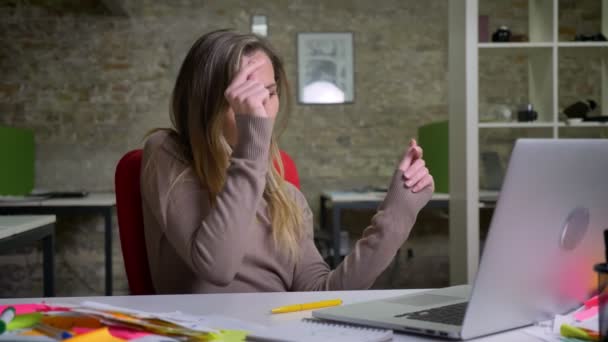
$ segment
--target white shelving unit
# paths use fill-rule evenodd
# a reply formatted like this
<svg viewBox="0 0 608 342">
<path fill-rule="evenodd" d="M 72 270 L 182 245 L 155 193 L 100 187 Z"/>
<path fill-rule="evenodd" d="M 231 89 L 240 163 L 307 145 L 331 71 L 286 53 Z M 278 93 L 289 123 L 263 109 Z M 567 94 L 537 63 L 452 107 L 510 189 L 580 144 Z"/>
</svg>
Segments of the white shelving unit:
<svg viewBox="0 0 608 342">
<path fill-rule="evenodd" d="M 528 0 L 528 30 L 529 42 L 504 43 L 478 42 L 478 29 L 479 4 L 485 0 L 449 0 L 449 106 L 450 128 L 450 279 L 452 284 L 471 283 L 476 275 L 480 255 L 479 240 L 479 174 L 480 134 L 492 130 L 521 130 L 521 136 L 530 135 L 530 131 L 539 131 L 538 136 L 555 138 L 570 137 L 569 130 L 576 130 L 576 136 L 597 136 L 591 133 L 604 129 L 608 137 L 608 124 L 594 122 L 566 123 L 560 121 L 560 67 L 561 57 L 576 54 L 584 54 L 585 58 L 599 58 L 601 67 L 599 79 L 601 83 L 599 104 L 603 115 L 608 115 L 608 42 L 576 42 L 559 41 L 559 22 L 560 0 Z M 527 103 L 532 103 L 539 114 L 538 122 L 480 122 L 480 93 L 486 89 L 480 89 L 480 60 L 497 57 L 506 59 L 510 56 L 527 62 Z M 601 31 L 608 38 L 608 0 L 597 0 L 601 5 Z M 491 32 L 497 27 L 490 27 Z M 517 115 L 513 107 L 515 119 Z M 503 72 L 509 72 L 507 67 Z"/>
</svg>

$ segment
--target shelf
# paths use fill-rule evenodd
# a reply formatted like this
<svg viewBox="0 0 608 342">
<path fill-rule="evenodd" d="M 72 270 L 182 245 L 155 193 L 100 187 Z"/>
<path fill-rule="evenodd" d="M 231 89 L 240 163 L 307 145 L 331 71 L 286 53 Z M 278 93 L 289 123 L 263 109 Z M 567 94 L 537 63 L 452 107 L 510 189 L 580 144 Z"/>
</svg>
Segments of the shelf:
<svg viewBox="0 0 608 342">
<path fill-rule="evenodd" d="M 549 128 L 554 127 L 555 124 L 550 122 L 533 122 L 529 123 L 517 122 L 484 122 L 478 124 L 478 128 Z"/>
<path fill-rule="evenodd" d="M 598 47 L 608 47 L 608 42 L 560 42 L 556 45 L 559 47 L 569 48 L 573 48 Z"/>
<path fill-rule="evenodd" d="M 523 42 L 519 43 L 478 43 L 478 47 L 481 49 L 513 49 L 513 48 L 517 49 L 524 48 L 524 49 L 531 48 L 550 48 L 554 46 L 554 44 L 550 42 Z"/>
<path fill-rule="evenodd" d="M 585 122 L 568 124 L 568 123 L 561 122 L 557 125 L 560 127 L 571 128 L 575 128 L 594 127 L 594 128 L 601 127 L 608 127 L 608 123 L 596 122 Z"/>
<path fill-rule="evenodd" d="M 589 41 L 585 42 L 560 42 L 556 43 L 548 42 L 534 42 L 500 43 L 478 43 L 478 48 L 483 49 L 518 49 L 541 48 L 550 48 L 554 46 L 567 48 L 588 47 L 608 47 L 608 42 L 596 42 Z"/>
<path fill-rule="evenodd" d="M 491 151 L 498 154 L 499 161 L 506 167 L 515 142 L 521 138 L 608 138 L 608 125 L 594 122 L 567 123 L 559 121 L 564 108 L 582 99 L 593 99 L 598 103 L 600 112 L 608 116 L 608 42 L 588 41 L 584 42 L 574 41 L 575 35 L 601 33 L 608 37 L 608 0 L 575 1 L 555 0 L 502 1 L 498 0 L 448 0 L 449 15 L 448 26 L 450 71 L 448 77 L 450 136 L 449 159 L 463 162 L 452 162 L 449 169 L 451 201 L 461 209 L 450 213 L 450 234 L 458 239 L 450 239 L 450 279 L 452 284 L 469 283 L 474 281 L 479 262 L 479 233 L 480 219 L 478 207 L 479 189 L 497 184 L 492 177 Z M 517 108 L 531 102 L 539 115 L 537 122 L 501 122 L 495 106 L 502 105 L 509 108 L 512 119 L 517 119 Z M 529 36 L 529 41 L 500 43 L 488 41 L 494 31 L 503 25 L 509 27 L 513 34 Z"/>
<path fill-rule="evenodd" d="M 527 123 L 495 122 L 484 122 L 478 124 L 478 128 L 550 128 L 556 126 L 554 123 L 546 122 L 548 123 Z M 557 127 L 573 128 L 598 127 L 608 127 L 608 123 L 594 122 L 585 122 L 569 124 L 562 122 L 557 123 Z"/>
</svg>

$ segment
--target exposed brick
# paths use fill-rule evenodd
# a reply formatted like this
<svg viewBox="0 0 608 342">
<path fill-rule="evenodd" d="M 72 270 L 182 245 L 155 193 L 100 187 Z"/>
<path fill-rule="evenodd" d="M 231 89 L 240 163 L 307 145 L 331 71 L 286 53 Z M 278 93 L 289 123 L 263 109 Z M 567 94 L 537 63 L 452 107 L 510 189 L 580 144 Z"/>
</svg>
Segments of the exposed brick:
<svg viewBox="0 0 608 342">
<path fill-rule="evenodd" d="M 11 97 L 16 95 L 19 90 L 21 86 L 18 84 L 0 84 L 0 96 L 7 97 Z"/>
<path fill-rule="evenodd" d="M 24 2 L 15 7 L 0 6 L 0 65 L 2 72 L 0 87 L 0 123 L 34 129 L 37 141 L 36 187 L 50 189 L 112 191 L 115 163 L 128 150 L 140 147 L 144 136 L 151 128 L 169 125 L 169 100 L 179 67 L 189 47 L 203 33 L 217 28 L 231 27 L 241 31 L 250 31 L 250 15 L 256 13 L 268 15 L 269 39 L 284 59 L 289 80 L 293 86 L 297 84 L 296 36 L 298 32 L 353 31 L 355 39 L 355 101 L 346 105 L 310 106 L 297 104 L 295 86 L 292 97 L 293 106 L 288 127 L 281 139 L 281 147 L 291 154 L 298 166 L 303 192 L 317 214 L 319 194 L 322 190 L 386 186 L 396 161 L 410 137 L 417 136 L 417 126 L 433 121 L 447 119 L 447 97 L 448 1 L 387 0 L 367 1 L 288 0 L 284 1 L 242 0 L 161 2 L 152 0 L 123 1 L 131 18 L 127 19 L 105 15 L 88 2 L 74 8 L 55 4 L 39 7 Z M 61 296 L 103 294 L 103 238 L 101 221 L 86 216 L 74 219 L 59 218 L 57 287 Z M 378 282 L 375 287 L 432 287 L 447 284 L 447 231 L 434 231 L 431 227 L 446 226 L 432 217 L 424 217 L 419 220 L 412 239 L 404 248 L 411 247 L 420 258 L 408 259 L 403 256 L 391 266 L 403 271 L 401 276 Z M 514 107 L 528 101 L 527 57 L 523 56 L 498 57 L 482 55 L 480 59 L 480 110 L 500 102 Z M 559 109 L 578 99 L 581 91 L 599 100 L 599 56 L 560 56 Z M 0 277 L 0 297 L 41 295 L 40 250 L 28 249 L 0 256 L 0 266 L 12 274 L 10 281 Z M 560 0 L 560 40 L 570 40 L 581 30 L 591 33 L 600 27 L 597 0 Z M 500 25 L 508 25 L 516 34 L 529 34 L 527 0 L 482 0 L 479 13 L 489 15 L 491 33 Z M 483 148 L 498 150 L 505 164 L 515 136 L 522 131 L 480 132 L 480 141 Z M 118 294 L 127 292 L 118 239 L 115 233 L 114 277 Z M 350 213 L 344 217 L 355 237 L 369 222 L 369 218 Z M 538 129 L 522 133 L 529 136 L 550 136 L 551 130 Z M 569 134 L 580 137 L 580 131 L 571 130 Z"/>
<path fill-rule="evenodd" d="M 127 69 L 131 67 L 131 65 L 127 63 L 107 63 L 109 64 L 104 64 L 104 69 L 109 70 L 122 70 Z"/>
</svg>

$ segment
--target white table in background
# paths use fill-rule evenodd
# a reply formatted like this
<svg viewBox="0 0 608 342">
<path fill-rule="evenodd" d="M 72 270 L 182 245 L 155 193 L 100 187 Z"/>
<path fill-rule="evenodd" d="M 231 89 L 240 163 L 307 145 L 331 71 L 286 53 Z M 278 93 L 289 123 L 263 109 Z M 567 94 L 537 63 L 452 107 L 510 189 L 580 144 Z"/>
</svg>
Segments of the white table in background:
<svg viewBox="0 0 608 342">
<path fill-rule="evenodd" d="M 380 204 L 384 199 L 386 195 L 386 191 L 326 191 L 321 193 L 320 202 L 320 223 L 323 230 L 330 233 L 332 246 L 333 251 L 340 251 L 341 211 L 347 209 L 365 209 L 372 210 L 377 209 Z M 449 193 L 434 193 L 425 208 L 448 208 L 450 197 Z M 480 208 L 491 207 L 495 204 L 498 198 L 498 191 L 480 191 Z M 339 264 L 341 258 L 340 253 L 333 253 L 332 262 L 332 266 L 335 267 Z M 326 216 L 329 208 L 331 208 L 331 216 L 328 220 Z"/>
<path fill-rule="evenodd" d="M 56 217 L 52 215 L 35 215 L 31 216 L 25 215 L 6 216 L 0 215 L 0 250 L 9 250 L 33 244 L 41 240 L 43 249 L 43 297 L 50 297 L 54 296 L 54 255 L 55 227 Z"/>
<path fill-rule="evenodd" d="M 0 201 L 0 214 L 50 214 L 60 216 L 87 215 L 100 215 L 104 218 L 105 240 L 105 295 L 112 295 L 112 215 L 116 205 L 116 198 L 114 193 L 91 193 L 84 197 L 74 198 L 62 198 L 40 199 L 21 201 Z"/>
<path fill-rule="evenodd" d="M 270 314 L 270 308 L 290 304 L 338 298 L 342 299 L 345 304 L 391 297 L 413 293 L 420 290 L 367 290 L 363 291 L 296 292 L 266 293 L 232 294 L 180 295 L 132 296 L 96 297 L 80 297 L 54 298 L 45 302 L 55 304 L 67 303 L 77 304 L 87 300 L 139 310 L 154 312 L 168 312 L 177 310 L 186 313 L 197 315 L 217 314 L 234 318 L 244 321 L 269 326 L 283 324 L 311 316 L 311 311 L 274 315 Z M 470 341 L 499 342 L 517 342 L 538 341 L 538 339 L 527 334 L 518 329 L 477 339 Z M 441 341 L 439 340 L 395 332 L 394 341 Z M 34 298 L 30 299 L 0 299 L 0 304 L 10 304 L 39 302 L 42 298 Z"/>
</svg>

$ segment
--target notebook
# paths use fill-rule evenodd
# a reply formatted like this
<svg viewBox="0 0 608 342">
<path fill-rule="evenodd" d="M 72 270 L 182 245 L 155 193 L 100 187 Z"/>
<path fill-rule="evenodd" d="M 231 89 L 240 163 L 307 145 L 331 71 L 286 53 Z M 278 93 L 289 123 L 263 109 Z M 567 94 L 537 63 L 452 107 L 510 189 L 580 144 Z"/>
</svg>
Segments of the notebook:
<svg viewBox="0 0 608 342">
<path fill-rule="evenodd" d="M 376 342 L 391 341 L 393 337 L 393 330 L 375 328 L 331 322 L 314 319 L 303 319 L 303 320 L 274 327 L 248 335 L 246 340 L 272 342 L 277 341 L 300 342 L 314 342 L 321 341 L 344 342 Z"/>
</svg>

